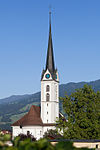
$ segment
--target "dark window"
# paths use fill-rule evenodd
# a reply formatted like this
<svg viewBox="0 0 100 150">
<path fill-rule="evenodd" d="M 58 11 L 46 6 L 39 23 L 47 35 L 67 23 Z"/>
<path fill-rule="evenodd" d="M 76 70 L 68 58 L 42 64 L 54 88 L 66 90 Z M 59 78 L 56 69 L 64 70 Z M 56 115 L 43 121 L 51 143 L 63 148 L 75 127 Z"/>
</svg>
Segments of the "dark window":
<svg viewBox="0 0 100 150">
<path fill-rule="evenodd" d="M 50 96 L 48 92 L 46 95 L 46 101 L 49 101 L 50 100 Z"/>
<path fill-rule="evenodd" d="M 48 102 L 47 105 L 48 107 Z"/>
<path fill-rule="evenodd" d="M 96 148 L 98 148 L 98 144 L 96 144 Z"/>
<path fill-rule="evenodd" d="M 47 113 L 48 115 L 48 112 Z"/>
<path fill-rule="evenodd" d="M 50 86 L 48 84 L 46 87 L 46 92 L 49 92 L 50 90 Z"/>
<path fill-rule="evenodd" d="M 30 131 L 27 131 L 27 135 L 30 135 Z"/>
<path fill-rule="evenodd" d="M 48 119 L 47 122 L 48 124 Z"/>
</svg>

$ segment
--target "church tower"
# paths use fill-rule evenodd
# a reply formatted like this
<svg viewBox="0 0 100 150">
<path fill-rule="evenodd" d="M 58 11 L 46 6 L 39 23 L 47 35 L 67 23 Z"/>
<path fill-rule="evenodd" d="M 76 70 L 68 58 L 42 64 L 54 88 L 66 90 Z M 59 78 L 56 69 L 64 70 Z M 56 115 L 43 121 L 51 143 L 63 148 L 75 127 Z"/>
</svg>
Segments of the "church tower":
<svg viewBox="0 0 100 150">
<path fill-rule="evenodd" d="M 59 116 L 59 83 L 58 72 L 56 68 L 55 70 L 55 65 L 53 51 L 52 37 L 51 30 L 51 11 L 49 14 L 49 38 L 48 43 L 47 56 L 45 69 L 42 71 L 41 82 L 41 118 L 43 122 L 43 124 L 55 124 L 56 118 L 60 117 Z"/>
<path fill-rule="evenodd" d="M 54 130 L 55 128 L 57 118 L 59 118 L 59 83 L 58 72 L 56 68 L 55 70 L 55 65 L 53 51 L 52 37 L 51 30 L 51 11 L 49 14 L 49 33 L 48 46 L 47 53 L 46 64 L 45 68 L 42 72 L 41 79 L 41 108 L 38 106 L 32 105 L 28 113 L 27 113 L 22 117 L 11 125 L 12 127 L 12 136 L 13 138 L 19 135 L 20 134 L 24 134 L 26 135 L 30 133 L 32 135 L 38 140 L 38 139 L 42 138 L 45 133 L 46 132 L 51 129 Z"/>
</svg>

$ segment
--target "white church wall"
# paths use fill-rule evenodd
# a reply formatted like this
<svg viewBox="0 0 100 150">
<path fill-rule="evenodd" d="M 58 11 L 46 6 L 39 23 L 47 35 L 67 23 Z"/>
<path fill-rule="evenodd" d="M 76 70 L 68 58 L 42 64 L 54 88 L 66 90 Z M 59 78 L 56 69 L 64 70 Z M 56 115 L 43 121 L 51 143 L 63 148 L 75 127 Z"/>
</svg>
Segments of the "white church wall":
<svg viewBox="0 0 100 150">
<path fill-rule="evenodd" d="M 28 130 L 30 134 L 34 136 L 37 140 L 41 138 L 42 138 L 45 133 L 46 132 L 51 129 L 54 130 L 55 128 L 55 126 L 42 126 L 44 127 L 40 126 L 25 126 L 21 128 L 19 127 L 21 126 L 13 126 L 12 129 L 13 133 L 13 137 L 11 138 L 13 138 L 19 135 L 19 134 L 23 134 L 27 135 Z"/>
<path fill-rule="evenodd" d="M 23 129 L 23 134 L 27 134 L 27 131 L 31 132 L 29 133 L 31 134 L 37 139 L 38 139 L 43 136 L 42 133 L 42 127 L 40 126 L 24 126 Z"/>
<path fill-rule="evenodd" d="M 42 113 L 42 117 L 43 123 L 52 123 L 52 121 L 53 123 L 52 118 L 54 118 L 54 115 L 52 115 L 51 111 L 53 111 L 53 110 L 52 106 L 53 108 L 52 103 L 48 102 L 50 103 L 46 102 L 43 102 L 41 105 L 42 109 L 43 109 Z"/>
<path fill-rule="evenodd" d="M 43 123 L 55 123 L 57 117 L 58 118 L 59 116 L 59 83 L 55 81 L 51 80 L 53 81 L 49 80 L 45 80 L 47 81 L 41 81 L 41 117 L 43 121 Z M 46 94 L 49 93 L 50 97 L 49 101 L 46 101 Z M 49 85 L 50 87 L 50 91 L 47 92 L 46 90 L 46 86 Z M 45 78 L 45 75 L 44 76 Z"/>
<path fill-rule="evenodd" d="M 20 126 L 13 126 L 12 128 L 12 132 L 13 138 L 17 136 L 21 133 L 22 133 L 22 128 L 21 130 Z"/>
<path fill-rule="evenodd" d="M 34 136 L 37 140 L 43 137 L 43 127 L 41 126 L 25 126 L 21 128 L 19 126 L 15 126 L 11 128 L 13 128 L 13 138 L 17 136 L 22 133 L 23 134 L 27 135 L 28 130 L 30 134 Z"/>
</svg>

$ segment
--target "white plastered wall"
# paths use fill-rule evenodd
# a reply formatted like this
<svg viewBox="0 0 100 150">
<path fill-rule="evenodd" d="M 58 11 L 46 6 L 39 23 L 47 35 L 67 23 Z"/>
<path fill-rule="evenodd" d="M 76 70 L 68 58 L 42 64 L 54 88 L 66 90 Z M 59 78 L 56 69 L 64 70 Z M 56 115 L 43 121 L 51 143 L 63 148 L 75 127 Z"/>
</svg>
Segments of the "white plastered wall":
<svg viewBox="0 0 100 150">
<path fill-rule="evenodd" d="M 19 134 L 23 134 L 27 135 L 27 131 L 29 131 L 31 135 L 33 135 L 37 140 L 41 138 L 42 138 L 45 133 L 46 132 L 51 129 L 54 130 L 55 128 L 55 126 L 42 126 L 44 127 L 40 126 L 25 126 L 21 128 L 19 127 L 21 126 L 13 126 L 12 129 L 13 133 L 13 137 L 11 138 L 15 139 L 13 138 L 19 135 Z"/>
<path fill-rule="evenodd" d="M 14 126 L 12 127 L 13 131 L 13 138 L 17 136 L 22 133 L 23 134 L 27 135 L 27 131 L 29 131 L 31 135 L 33 135 L 37 140 L 41 138 L 42 136 L 43 138 L 43 127 L 41 126 L 25 126 L 21 128 L 19 127 L 21 126 Z"/>
<path fill-rule="evenodd" d="M 58 81 L 52 80 L 51 76 L 51 74 L 49 79 L 44 78 L 46 77 L 44 76 L 49 73 L 49 74 L 51 73 L 47 70 L 45 74 L 44 75 L 43 80 L 41 82 L 41 116 L 43 123 L 55 123 L 57 117 L 58 119 L 59 115 L 59 85 Z M 50 99 L 47 103 L 46 98 L 46 94 L 49 93 L 50 97 Z M 48 85 L 50 86 L 50 90 L 49 92 L 46 92 L 46 86 Z"/>
</svg>

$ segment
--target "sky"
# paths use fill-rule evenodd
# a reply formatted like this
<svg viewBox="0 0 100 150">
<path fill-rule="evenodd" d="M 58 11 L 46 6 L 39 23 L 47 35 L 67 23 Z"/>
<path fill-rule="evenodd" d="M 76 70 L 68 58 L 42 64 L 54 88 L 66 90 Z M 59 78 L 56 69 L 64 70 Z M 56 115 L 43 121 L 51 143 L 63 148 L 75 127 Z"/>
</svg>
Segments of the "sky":
<svg viewBox="0 0 100 150">
<path fill-rule="evenodd" d="M 39 91 L 41 84 L 40 82 L 42 69 L 45 68 L 46 56 L 48 43 L 49 23 L 49 8 L 51 5 L 52 15 L 52 33 L 54 56 L 55 60 L 55 64 L 59 72 L 60 84 L 65 84 L 69 82 L 94 81 L 94 80 L 100 79 L 100 0 L 37 0 L 0 0 L 0 99 L 13 95 L 20 95 L 34 93 Z"/>
</svg>

